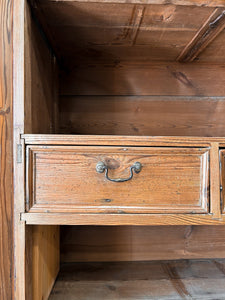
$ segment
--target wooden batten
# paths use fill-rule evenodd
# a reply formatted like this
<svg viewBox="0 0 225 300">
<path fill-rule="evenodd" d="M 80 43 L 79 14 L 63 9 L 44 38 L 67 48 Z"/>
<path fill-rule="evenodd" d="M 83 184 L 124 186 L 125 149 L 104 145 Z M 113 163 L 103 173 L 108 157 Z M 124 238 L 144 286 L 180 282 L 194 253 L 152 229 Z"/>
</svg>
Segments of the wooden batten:
<svg viewBox="0 0 225 300">
<path fill-rule="evenodd" d="M 225 8 L 217 8 L 210 16 L 208 19 L 202 26 L 190 42 L 184 49 L 177 59 L 177 61 L 182 62 L 191 62 L 214 40 L 225 27 Z"/>
</svg>

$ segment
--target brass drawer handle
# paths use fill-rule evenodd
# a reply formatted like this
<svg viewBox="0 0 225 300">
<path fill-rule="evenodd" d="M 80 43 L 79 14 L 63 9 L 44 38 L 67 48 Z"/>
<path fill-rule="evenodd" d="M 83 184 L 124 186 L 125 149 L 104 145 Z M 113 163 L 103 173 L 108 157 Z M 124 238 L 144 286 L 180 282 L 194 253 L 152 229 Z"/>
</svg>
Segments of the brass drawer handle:
<svg viewBox="0 0 225 300">
<path fill-rule="evenodd" d="M 125 182 L 131 180 L 133 177 L 133 170 L 136 174 L 139 173 L 141 170 L 142 166 L 140 162 L 135 162 L 130 168 L 130 173 L 131 173 L 129 177 L 127 178 L 120 178 L 116 179 L 110 178 L 108 176 L 108 167 L 101 161 L 97 163 L 96 168 L 97 173 L 103 173 L 105 170 L 105 176 L 107 180 L 114 182 Z"/>
</svg>

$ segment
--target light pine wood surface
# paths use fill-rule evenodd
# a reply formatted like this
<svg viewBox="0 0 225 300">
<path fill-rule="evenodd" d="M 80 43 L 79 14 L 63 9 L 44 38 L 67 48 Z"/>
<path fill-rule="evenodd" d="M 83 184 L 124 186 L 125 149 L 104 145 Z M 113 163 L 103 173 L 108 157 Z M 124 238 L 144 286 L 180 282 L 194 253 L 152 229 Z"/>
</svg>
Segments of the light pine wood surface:
<svg viewBox="0 0 225 300">
<path fill-rule="evenodd" d="M 185 148 L 105 147 L 65 147 L 61 146 L 37 147 L 27 147 L 28 154 L 27 171 L 27 191 L 26 200 L 28 204 L 27 211 L 32 213 L 37 212 L 46 212 L 115 213 L 121 214 L 126 213 L 207 213 L 209 204 L 208 189 L 209 168 L 208 163 L 209 152 L 207 148 Z M 105 176 L 105 171 L 99 175 L 95 168 L 100 161 L 108 168 L 108 179 Z M 137 174 L 129 169 L 137 162 L 141 163 L 141 171 Z M 113 182 L 109 179 L 128 179 L 132 171 L 134 174 L 131 180 L 123 182 Z"/>
<path fill-rule="evenodd" d="M 60 256 L 59 233 L 59 226 L 33 226 L 31 231 L 32 237 L 32 249 L 30 249 L 32 252 L 32 261 L 29 268 L 32 268 L 32 296 L 29 297 L 33 300 L 48 300 L 49 295 L 53 286 L 60 267 Z M 31 277 L 31 274 L 29 269 L 29 273 Z"/>
<path fill-rule="evenodd" d="M 12 113 L 13 109 L 12 100 L 13 95 L 12 90 L 13 79 L 12 68 L 12 0 L 0 0 L 0 300 L 7 300 L 12 299 L 13 293 L 13 270 L 14 266 L 13 255 L 13 172 L 12 174 L 13 166 L 12 121 Z"/>
</svg>

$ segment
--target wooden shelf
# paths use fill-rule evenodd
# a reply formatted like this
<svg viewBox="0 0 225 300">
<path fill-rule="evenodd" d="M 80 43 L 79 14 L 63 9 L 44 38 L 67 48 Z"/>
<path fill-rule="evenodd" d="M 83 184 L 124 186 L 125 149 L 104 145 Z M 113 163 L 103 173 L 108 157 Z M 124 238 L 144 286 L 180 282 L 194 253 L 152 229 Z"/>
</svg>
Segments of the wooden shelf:
<svg viewBox="0 0 225 300">
<path fill-rule="evenodd" d="M 21 213 L 21 220 L 26 221 L 26 224 L 37 225 L 101 225 L 225 225 L 225 215 L 218 219 L 214 218 L 212 214 L 206 214 L 208 215 L 200 214 L 93 214 L 60 213 Z"/>
<path fill-rule="evenodd" d="M 25 140 L 25 144 L 30 145 L 93 145 L 116 145 L 120 146 L 124 145 L 129 146 L 174 146 L 176 145 L 180 147 L 189 145 L 190 146 L 198 145 L 204 147 L 209 147 L 211 143 L 219 143 L 221 147 L 225 147 L 225 137 L 200 137 L 178 136 L 130 136 L 108 135 L 81 135 L 47 134 L 24 134 L 20 137 Z"/>
<path fill-rule="evenodd" d="M 64 299 L 71 300 L 82 300 L 86 299 L 91 300 L 102 299 L 107 300 L 118 299 L 122 300 L 143 299 L 158 299 L 169 300 L 184 299 L 207 300 L 216 299 L 220 300 L 225 299 L 225 288 L 224 284 L 225 276 L 225 260 L 193 260 L 171 261 L 141 262 L 95 263 L 83 263 L 63 264 L 51 294 L 48 300 L 60 300 Z"/>
</svg>

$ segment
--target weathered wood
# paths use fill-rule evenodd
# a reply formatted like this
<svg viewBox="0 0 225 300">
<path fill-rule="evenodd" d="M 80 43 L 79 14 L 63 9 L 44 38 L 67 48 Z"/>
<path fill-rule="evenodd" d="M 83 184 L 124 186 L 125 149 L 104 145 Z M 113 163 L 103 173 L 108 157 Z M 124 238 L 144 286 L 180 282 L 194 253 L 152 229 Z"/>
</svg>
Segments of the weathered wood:
<svg viewBox="0 0 225 300">
<path fill-rule="evenodd" d="M 62 79 L 60 82 L 60 91 L 61 95 L 93 95 L 138 96 L 147 96 L 151 95 L 156 96 L 185 96 L 225 96 L 225 87 L 224 83 L 225 71 L 224 65 L 217 65 L 189 63 L 190 64 L 170 63 L 146 63 L 144 64 L 133 64 L 121 65 L 120 67 L 106 66 L 79 67 L 72 72 L 62 75 Z"/>
<path fill-rule="evenodd" d="M 170 136 L 204 136 L 211 137 L 225 136 L 225 126 L 224 122 L 225 108 L 225 98 L 203 97 L 176 97 L 148 96 L 144 97 L 136 96 L 125 97 L 113 96 L 69 96 L 60 98 L 60 133 L 65 134 L 113 135 Z"/>
<path fill-rule="evenodd" d="M 219 34 L 225 27 L 225 8 L 217 8 L 208 19 L 202 26 L 193 38 L 184 49 L 177 59 L 177 61 L 182 62 L 189 62 L 194 60 Z"/>
<path fill-rule="evenodd" d="M 183 261 L 158 262 L 108 263 L 86 263 L 63 265 L 58 279 L 49 300 L 62 300 L 66 299 L 70 300 L 83 299 L 97 300 L 103 298 L 107 300 L 112 299 L 119 299 L 123 300 L 132 299 L 143 299 L 147 300 L 152 299 L 166 300 L 177 299 L 201 299 L 205 300 L 214 299 L 224 299 L 225 292 L 224 281 L 225 276 L 224 273 L 225 264 L 224 260 L 212 260 Z"/>
<path fill-rule="evenodd" d="M 13 109 L 12 102 L 12 86 L 13 82 L 12 67 L 12 0 L 0 0 L 0 155 L 1 153 L 0 162 L 0 269 L 1 267 L 0 276 L 0 300 L 12 300 L 13 282 L 13 269 L 14 265 L 13 258 L 13 180 L 13 160 L 12 137 L 12 113 Z"/>
</svg>

